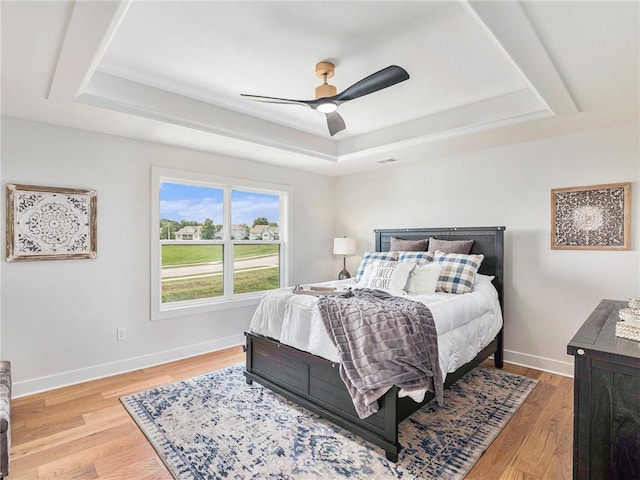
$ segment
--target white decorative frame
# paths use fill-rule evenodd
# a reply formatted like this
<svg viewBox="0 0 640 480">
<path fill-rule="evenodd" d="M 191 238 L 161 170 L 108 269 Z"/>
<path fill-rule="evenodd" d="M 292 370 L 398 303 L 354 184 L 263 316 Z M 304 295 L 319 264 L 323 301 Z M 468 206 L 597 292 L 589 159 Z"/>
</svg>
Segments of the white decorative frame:
<svg viewBox="0 0 640 480">
<path fill-rule="evenodd" d="M 7 184 L 6 255 L 7 262 L 22 261 L 73 259 L 92 259 L 97 257 L 97 228 L 96 224 L 97 210 L 97 196 L 94 190 L 77 189 L 11 184 Z"/>
<path fill-rule="evenodd" d="M 631 200 L 630 195 L 631 183 L 618 183 L 589 186 L 551 189 L 551 249 L 615 250 L 630 250 L 630 210 Z"/>
</svg>

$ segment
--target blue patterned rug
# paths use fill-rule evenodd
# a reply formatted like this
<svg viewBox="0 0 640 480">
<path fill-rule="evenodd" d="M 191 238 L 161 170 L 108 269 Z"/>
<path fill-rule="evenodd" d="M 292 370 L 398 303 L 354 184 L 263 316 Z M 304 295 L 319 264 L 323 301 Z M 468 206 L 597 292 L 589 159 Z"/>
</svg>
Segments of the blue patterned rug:
<svg viewBox="0 0 640 480">
<path fill-rule="evenodd" d="M 268 479 L 272 480 L 351 479 L 462 479 L 503 428 L 536 385 L 536 380 L 489 368 L 477 367 L 445 392 L 444 408 L 432 401 L 400 425 L 399 439 L 403 447 L 396 465 L 387 461 L 382 450 L 369 444 L 255 383 L 250 386 L 245 383 L 242 364 L 219 371 L 121 398 L 123 404 L 150 441 L 174 477 L 179 480 L 204 479 Z"/>
</svg>

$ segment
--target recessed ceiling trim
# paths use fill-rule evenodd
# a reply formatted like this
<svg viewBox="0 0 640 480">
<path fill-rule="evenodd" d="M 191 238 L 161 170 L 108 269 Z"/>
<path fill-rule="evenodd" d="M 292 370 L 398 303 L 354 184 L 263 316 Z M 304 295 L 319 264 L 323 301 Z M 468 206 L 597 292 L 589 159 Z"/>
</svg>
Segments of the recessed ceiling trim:
<svg viewBox="0 0 640 480">
<path fill-rule="evenodd" d="M 470 127 L 453 129 L 439 133 L 435 135 L 429 135 L 421 137 L 414 137 L 391 144 L 387 144 L 379 146 L 374 146 L 368 149 L 362 149 L 349 154 L 341 155 L 338 160 L 339 164 L 351 163 L 352 161 L 379 155 L 389 155 L 404 149 L 413 148 L 433 142 L 445 141 L 454 138 L 460 138 L 459 142 L 464 142 L 467 136 L 477 133 L 515 125 L 556 116 L 547 109 L 529 113 L 510 118 L 483 123 Z"/>
<path fill-rule="evenodd" d="M 161 121 L 172 124 L 199 130 L 230 138 L 310 156 L 333 162 L 337 162 L 336 145 L 334 141 L 221 107 L 100 72 L 96 72 L 85 92 L 77 98 L 78 102 Z"/>
<path fill-rule="evenodd" d="M 69 23 L 49 92 L 49 100 L 76 101 L 118 112 L 150 119 L 211 134 L 211 140 L 222 139 L 280 150 L 285 154 L 302 155 L 330 163 L 339 163 L 373 154 L 389 155 L 399 148 L 418 145 L 435 140 L 457 136 L 558 114 L 574 114 L 579 112 L 564 82 L 521 5 L 516 2 L 489 2 L 461 1 L 462 6 L 496 43 L 531 87 L 448 110 L 361 135 L 337 141 L 206 102 L 97 71 L 98 65 L 127 12 L 132 0 L 106 2 L 76 2 Z"/>
<path fill-rule="evenodd" d="M 131 0 L 115 1 L 105 2 L 90 2 L 76 1 L 74 7 L 49 91 L 48 99 L 55 101 L 70 101 L 77 97 L 84 89 L 90 80 L 116 31 L 131 4 Z"/>
<path fill-rule="evenodd" d="M 462 2 L 463 7 L 479 22 L 496 41 L 523 75 L 532 88 L 555 114 L 577 114 L 579 110 L 562 78 L 526 14 L 519 2 L 471 1 Z"/>
<path fill-rule="evenodd" d="M 338 145 L 338 155 L 341 162 L 367 154 L 378 153 L 393 148 L 436 140 L 441 138 L 472 133 L 488 128 L 500 122 L 503 126 L 543 116 L 553 115 L 530 89 L 523 89 L 514 92 L 427 116 L 378 131 L 343 140 Z"/>
</svg>

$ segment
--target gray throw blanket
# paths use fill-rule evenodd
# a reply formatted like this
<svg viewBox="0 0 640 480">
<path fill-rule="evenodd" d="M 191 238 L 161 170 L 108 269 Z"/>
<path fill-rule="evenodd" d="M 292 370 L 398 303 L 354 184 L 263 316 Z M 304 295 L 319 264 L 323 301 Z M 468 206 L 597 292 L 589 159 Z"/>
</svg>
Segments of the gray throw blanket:
<svg viewBox="0 0 640 480">
<path fill-rule="evenodd" d="M 324 296 L 319 298 L 318 305 L 326 331 L 339 352 L 341 377 L 348 389 L 359 417 L 366 418 L 378 410 L 378 400 L 394 385 L 408 391 L 425 388 L 434 393 L 439 404 L 443 402 L 443 383 L 438 357 L 437 334 L 431 312 L 424 304 L 392 295 L 383 291 L 370 289 L 357 289 L 338 296 Z"/>
</svg>

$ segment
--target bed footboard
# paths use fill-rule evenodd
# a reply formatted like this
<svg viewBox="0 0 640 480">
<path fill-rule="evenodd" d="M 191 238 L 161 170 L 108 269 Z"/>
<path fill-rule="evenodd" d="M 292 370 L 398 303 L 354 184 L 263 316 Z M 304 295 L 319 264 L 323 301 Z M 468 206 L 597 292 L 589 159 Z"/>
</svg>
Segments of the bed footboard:
<svg viewBox="0 0 640 480">
<path fill-rule="evenodd" d="M 393 387 L 379 401 L 379 411 L 363 420 L 359 418 L 346 388 L 340 376 L 338 364 L 259 335 L 246 332 L 246 368 L 244 373 L 247 383 L 256 382 L 320 416 L 340 426 L 383 449 L 388 460 L 397 462 L 399 452 L 402 448 L 398 440 L 398 425 L 435 397 L 428 391 L 422 403 L 416 403 L 408 397 L 398 398 L 398 387 Z M 448 374 L 444 386 L 448 387 L 493 354 L 496 367 L 502 368 L 502 331 L 501 333 L 471 361 L 452 373 Z"/>
<path fill-rule="evenodd" d="M 359 419 L 351 399 L 340 377 L 338 364 L 261 336 L 245 332 L 246 340 L 246 365 L 245 376 L 248 383 L 255 381 L 262 385 L 320 416 L 350 431 L 364 439 L 384 449 L 387 458 L 396 463 L 400 447 L 397 428 L 398 420 L 397 415 L 398 391 L 397 387 L 392 388 L 379 402 L 380 406 L 378 412 L 365 419 Z"/>
</svg>

